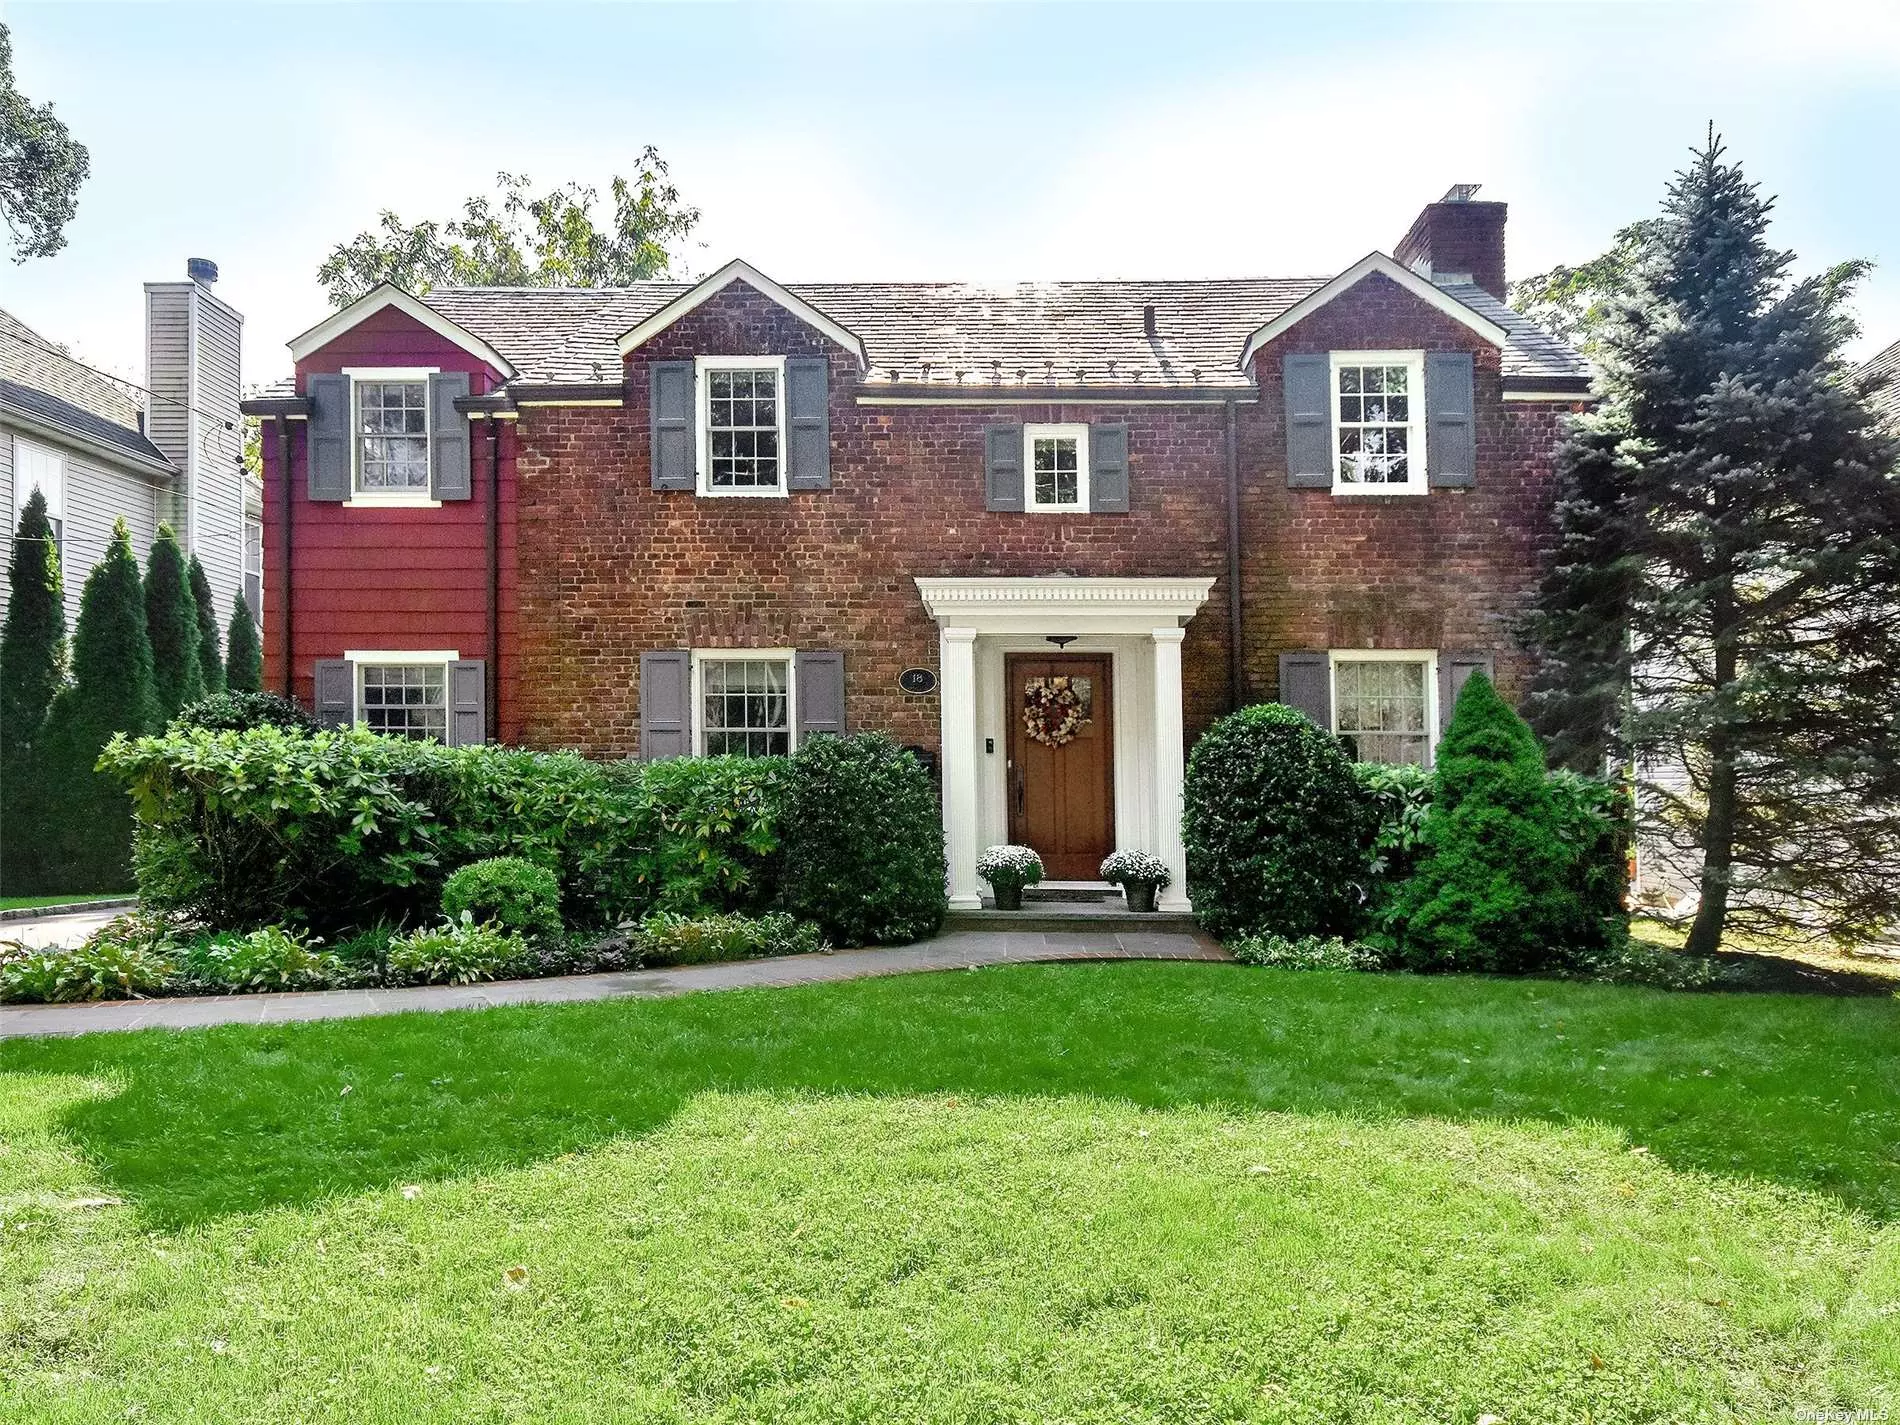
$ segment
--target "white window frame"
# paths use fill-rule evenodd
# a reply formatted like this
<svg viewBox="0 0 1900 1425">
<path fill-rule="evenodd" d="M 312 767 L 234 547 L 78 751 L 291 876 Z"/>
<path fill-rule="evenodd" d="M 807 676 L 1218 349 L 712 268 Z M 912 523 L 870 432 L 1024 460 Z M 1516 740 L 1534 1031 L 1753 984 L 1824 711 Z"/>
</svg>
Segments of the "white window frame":
<svg viewBox="0 0 1900 1425">
<path fill-rule="evenodd" d="M 708 648 L 692 650 L 691 655 L 692 743 L 694 756 L 705 756 L 705 723 L 703 669 L 708 662 L 782 661 L 786 666 L 788 753 L 797 750 L 799 735 L 797 708 L 797 665 L 796 650 L 788 648 L 755 649 Z"/>
<path fill-rule="evenodd" d="M 1022 459 L 1025 512 L 1080 514 L 1090 513 L 1090 467 L 1089 426 L 1085 423 L 1024 424 Z M 1035 497 L 1034 449 L 1037 439 L 1057 439 L 1074 438 L 1077 444 L 1077 501 L 1073 504 L 1038 502 Z"/>
<path fill-rule="evenodd" d="M 695 412 L 696 490 L 700 496 L 719 498 L 788 498 L 789 435 L 784 356 L 720 356 L 695 357 Z M 778 482 L 775 488 L 716 488 L 711 485 L 710 426 L 710 372 L 721 370 L 772 370 L 775 374 L 777 397 L 775 402 L 778 442 Z"/>
<path fill-rule="evenodd" d="M 1349 497 L 1378 497 L 1428 494 L 1424 376 L 1424 350 L 1376 351 L 1337 350 L 1329 353 L 1329 457 L 1333 494 Z M 1356 484 L 1342 482 L 1339 477 L 1340 396 L 1339 374 L 1342 367 L 1366 365 L 1405 365 L 1408 369 L 1408 477 L 1406 483 Z"/>
<path fill-rule="evenodd" d="M 15 435 L 12 439 L 13 516 L 10 530 L 17 530 L 20 518 L 33 489 L 38 488 L 46 498 L 48 518 L 53 524 L 55 546 L 63 561 L 64 498 L 68 466 L 66 454 L 54 447 Z M 41 472 L 28 479 L 24 473 L 29 465 L 39 465 Z M 45 472 L 49 467 L 51 472 L 50 485 Z M 66 576 L 69 583 L 74 575 L 68 570 Z"/>
<path fill-rule="evenodd" d="M 361 487 L 361 451 L 362 437 L 358 412 L 358 386 L 364 383 L 389 382 L 419 382 L 423 384 L 426 446 L 425 463 L 433 466 L 434 416 L 428 391 L 429 378 L 440 373 L 440 367 L 385 368 L 343 368 L 341 374 L 349 378 L 350 452 L 351 493 L 344 508 L 439 508 L 442 502 L 430 497 L 428 484 L 418 490 L 366 490 Z"/>
<path fill-rule="evenodd" d="M 1328 651 L 1329 702 L 1331 713 L 1331 730 L 1336 736 L 1345 735 L 1341 731 L 1337 672 L 1340 662 L 1399 662 L 1422 663 L 1425 667 L 1425 722 L 1426 754 L 1424 766 L 1430 769 L 1435 763 L 1436 747 L 1439 737 L 1438 651 L 1429 649 L 1387 650 L 1383 649 L 1333 649 Z"/>
<path fill-rule="evenodd" d="M 242 521 L 242 535 L 244 543 L 242 558 L 241 581 L 253 621 L 261 631 L 263 620 L 262 610 L 264 579 L 263 517 L 245 514 Z M 249 583 L 253 574 L 256 578 L 258 598 L 254 601 L 249 599 Z M 251 534 L 254 528 L 257 532 L 254 568 Z"/>
<path fill-rule="evenodd" d="M 343 656 L 351 665 L 352 693 L 352 724 L 362 726 L 364 721 L 363 688 L 363 672 L 366 667 L 441 666 L 443 671 L 444 705 L 444 727 L 443 744 L 447 745 L 453 726 L 449 666 L 461 659 L 456 650 L 357 650 L 344 652 Z"/>
</svg>

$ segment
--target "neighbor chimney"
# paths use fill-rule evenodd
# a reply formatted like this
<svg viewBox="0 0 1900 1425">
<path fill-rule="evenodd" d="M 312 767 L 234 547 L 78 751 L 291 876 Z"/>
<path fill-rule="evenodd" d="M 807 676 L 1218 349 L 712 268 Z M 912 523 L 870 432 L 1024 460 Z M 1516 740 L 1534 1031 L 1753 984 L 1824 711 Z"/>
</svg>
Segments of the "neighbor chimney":
<svg viewBox="0 0 1900 1425">
<path fill-rule="evenodd" d="M 190 279 L 208 286 L 216 283 L 218 279 L 218 268 L 216 263 L 208 259 L 200 258 L 188 258 L 187 263 L 187 274 Z"/>
<path fill-rule="evenodd" d="M 1473 283 L 1500 300 L 1506 300 L 1505 235 L 1507 203 L 1474 201 L 1479 184 L 1454 184 L 1440 201 L 1427 205 L 1394 249 L 1394 258 L 1440 286 Z"/>
</svg>

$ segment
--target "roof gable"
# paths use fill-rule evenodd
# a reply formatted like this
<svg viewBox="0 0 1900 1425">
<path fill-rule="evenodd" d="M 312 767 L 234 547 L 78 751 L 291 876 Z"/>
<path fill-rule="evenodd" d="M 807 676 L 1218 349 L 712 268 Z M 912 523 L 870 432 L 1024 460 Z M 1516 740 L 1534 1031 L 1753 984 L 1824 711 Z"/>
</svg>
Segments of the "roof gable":
<svg viewBox="0 0 1900 1425">
<path fill-rule="evenodd" d="M 1500 349 L 1506 345 L 1510 334 L 1507 329 L 1383 253 L 1374 251 L 1251 333 L 1240 356 L 1238 366 L 1245 371 L 1261 348 L 1374 273 L 1384 276 L 1440 312 L 1467 327 Z"/>
<path fill-rule="evenodd" d="M 709 277 L 686 290 L 620 336 L 616 345 L 623 359 L 658 334 L 678 322 L 735 282 L 743 282 L 857 357 L 861 367 L 869 365 L 864 343 L 858 336 L 785 287 L 769 279 L 741 259 L 734 259 Z"/>
<path fill-rule="evenodd" d="M 506 379 L 517 375 L 515 368 L 495 347 L 394 284 L 385 282 L 322 322 L 291 340 L 289 347 L 293 361 L 301 362 L 377 313 L 393 307 L 452 344 L 490 365 Z"/>
</svg>

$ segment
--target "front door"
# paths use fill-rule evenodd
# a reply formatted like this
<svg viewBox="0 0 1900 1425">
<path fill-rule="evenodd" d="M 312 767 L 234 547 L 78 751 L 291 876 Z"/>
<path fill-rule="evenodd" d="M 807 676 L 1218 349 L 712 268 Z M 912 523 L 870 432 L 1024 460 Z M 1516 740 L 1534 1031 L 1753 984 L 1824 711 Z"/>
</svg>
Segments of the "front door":
<svg viewBox="0 0 1900 1425">
<path fill-rule="evenodd" d="M 1009 748 L 1008 784 L 1010 840 L 1040 853 L 1048 880 L 1098 880 L 1100 862 L 1114 849 L 1112 701 L 1110 685 L 1111 659 L 1106 655 L 1058 655 L 1020 654 L 1007 657 Z"/>
</svg>

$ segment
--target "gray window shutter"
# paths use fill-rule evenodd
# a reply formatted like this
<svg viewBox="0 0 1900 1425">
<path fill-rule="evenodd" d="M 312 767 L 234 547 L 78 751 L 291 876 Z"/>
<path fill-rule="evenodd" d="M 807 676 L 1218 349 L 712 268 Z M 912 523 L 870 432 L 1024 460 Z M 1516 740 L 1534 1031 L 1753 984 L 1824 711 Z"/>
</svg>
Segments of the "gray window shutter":
<svg viewBox="0 0 1900 1425">
<path fill-rule="evenodd" d="M 448 664 L 448 743 L 455 746 L 473 745 L 485 742 L 486 685 L 484 660 L 458 660 Z"/>
<path fill-rule="evenodd" d="M 307 423 L 307 494 L 311 501 L 347 501 L 351 492 L 351 379 L 341 374 L 312 374 L 306 378 L 306 394 L 310 407 Z"/>
<path fill-rule="evenodd" d="M 1443 488 L 1468 488 L 1475 485 L 1474 366 L 1470 352 L 1429 352 L 1425 359 L 1425 395 L 1428 421 L 1427 436 L 1427 473 L 1430 486 Z"/>
<path fill-rule="evenodd" d="M 1321 354 L 1290 354 L 1284 357 L 1282 367 L 1286 425 L 1287 484 L 1291 488 L 1331 488 L 1334 482 L 1331 409 L 1332 405 L 1330 356 Z"/>
<path fill-rule="evenodd" d="M 1089 460 L 1090 508 L 1092 512 L 1109 513 L 1127 512 L 1129 508 L 1128 430 L 1125 424 L 1100 424 L 1091 426 L 1089 434 Z"/>
<path fill-rule="evenodd" d="M 347 659 L 319 659 L 314 662 L 314 711 L 319 724 L 325 727 L 347 727 L 354 722 L 355 677 L 352 664 Z"/>
<path fill-rule="evenodd" d="M 986 427 L 985 443 L 986 508 L 993 511 L 1023 511 L 1025 507 L 1024 477 L 1022 468 L 1023 428 L 1020 424 Z"/>
<path fill-rule="evenodd" d="M 470 395 L 470 378 L 467 372 L 444 372 L 431 375 L 427 381 L 430 427 L 430 496 L 438 500 L 465 500 L 471 497 L 471 456 L 468 418 L 454 407 L 454 400 Z"/>
<path fill-rule="evenodd" d="M 828 401 L 828 360 L 821 358 L 788 358 L 786 362 L 786 401 L 789 449 L 787 489 L 793 490 L 830 489 Z"/>
<path fill-rule="evenodd" d="M 1441 733 L 1449 726 L 1458 696 L 1473 672 L 1482 672 L 1488 680 L 1494 678 L 1494 660 L 1491 654 L 1480 651 L 1448 651 L 1438 655 L 1438 673 L 1439 729 Z"/>
<path fill-rule="evenodd" d="M 650 364 L 651 486 L 657 490 L 691 490 L 695 488 L 694 369 L 692 361 L 663 361 Z"/>
<path fill-rule="evenodd" d="M 690 653 L 686 649 L 642 653 L 639 694 L 641 723 L 640 755 L 647 760 L 687 755 L 691 752 L 691 692 Z"/>
<path fill-rule="evenodd" d="M 1331 691 L 1330 661 L 1327 653 L 1318 651 L 1302 651 L 1279 654 L 1279 701 L 1304 713 L 1325 731 L 1332 732 L 1333 722 Z"/>
<path fill-rule="evenodd" d="M 797 713 L 797 737 L 801 741 L 814 734 L 828 733 L 843 735 L 845 728 L 844 654 L 839 651 L 800 651 L 796 655 Z"/>
</svg>

